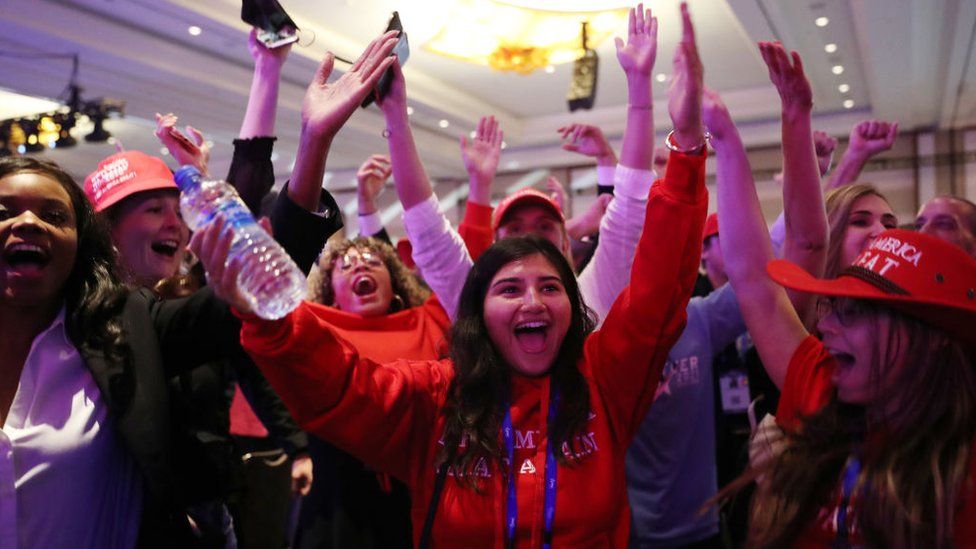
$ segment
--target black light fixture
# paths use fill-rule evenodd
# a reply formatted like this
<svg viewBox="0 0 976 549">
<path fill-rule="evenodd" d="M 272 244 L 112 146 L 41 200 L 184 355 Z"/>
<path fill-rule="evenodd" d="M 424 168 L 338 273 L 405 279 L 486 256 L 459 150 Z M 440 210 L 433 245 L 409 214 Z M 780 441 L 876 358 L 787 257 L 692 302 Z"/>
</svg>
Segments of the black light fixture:
<svg viewBox="0 0 976 549">
<path fill-rule="evenodd" d="M 104 129 L 104 122 L 113 112 L 123 117 L 124 113 L 125 101 L 111 98 L 99 98 L 84 104 L 84 113 L 87 114 L 94 124 L 94 128 L 91 133 L 85 136 L 85 141 L 97 143 L 104 142 L 111 138 L 111 133 Z"/>
<path fill-rule="evenodd" d="M 59 128 L 59 135 L 56 144 L 56 148 L 60 149 L 72 147 L 77 144 L 77 140 L 71 135 L 70 131 L 75 125 L 77 115 L 73 112 L 67 113 L 57 113 L 54 117 L 55 122 Z"/>
<path fill-rule="evenodd" d="M 571 112 L 580 109 L 587 110 L 592 109 L 595 101 L 597 82 L 597 74 L 599 61 L 596 51 L 588 47 L 587 22 L 583 21 L 581 35 L 583 55 L 574 62 L 572 79 L 569 91 L 567 95 L 568 107 Z"/>
<path fill-rule="evenodd" d="M 104 126 L 105 115 L 100 113 L 96 114 L 90 114 L 89 116 L 93 123 L 94 127 L 91 133 L 87 134 L 84 138 L 86 142 L 97 143 L 105 142 L 111 137 L 111 133 L 104 129 L 103 124 Z"/>
</svg>

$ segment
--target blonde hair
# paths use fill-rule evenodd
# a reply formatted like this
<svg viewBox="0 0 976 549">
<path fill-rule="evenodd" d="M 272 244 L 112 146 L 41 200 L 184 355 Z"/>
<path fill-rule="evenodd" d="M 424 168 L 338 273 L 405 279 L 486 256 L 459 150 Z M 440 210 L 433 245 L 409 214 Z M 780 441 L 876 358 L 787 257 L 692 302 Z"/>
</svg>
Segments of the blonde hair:
<svg viewBox="0 0 976 549">
<path fill-rule="evenodd" d="M 369 237 L 360 237 L 352 240 L 345 239 L 327 243 L 323 249 L 316 264 L 312 268 L 308 277 L 308 300 L 330 306 L 335 306 L 335 295 L 332 285 L 332 272 L 336 258 L 342 257 L 350 249 L 368 249 L 378 254 L 389 272 L 395 303 L 397 295 L 402 301 L 402 308 L 421 306 L 430 297 L 430 291 L 421 286 L 416 277 L 402 262 L 392 247 L 383 241 Z M 391 313 L 396 311 L 391 309 Z"/>
<path fill-rule="evenodd" d="M 851 184 L 829 191 L 825 196 L 825 203 L 829 232 L 829 243 L 826 256 L 824 278 L 835 278 L 847 265 L 842 265 L 843 245 L 849 224 L 848 222 L 854 203 L 863 197 L 873 195 L 879 197 L 887 203 L 886 197 L 872 185 L 866 184 Z"/>
</svg>

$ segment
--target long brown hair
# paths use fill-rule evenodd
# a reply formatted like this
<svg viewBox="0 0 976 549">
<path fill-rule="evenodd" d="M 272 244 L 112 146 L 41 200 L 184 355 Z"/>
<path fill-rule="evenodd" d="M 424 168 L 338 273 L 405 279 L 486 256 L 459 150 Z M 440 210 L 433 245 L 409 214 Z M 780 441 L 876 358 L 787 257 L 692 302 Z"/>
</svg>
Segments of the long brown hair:
<svg viewBox="0 0 976 549">
<path fill-rule="evenodd" d="M 972 352 L 943 332 L 916 319 L 886 308 L 871 307 L 865 317 L 874 324 L 872 333 L 884 333 L 879 324 L 884 314 L 891 320 L 887 336 L 868 343 L 875 348 L 870 380 L 877 393 L 873 403 L 865 407 L 842 403 L 835 397 L 820 411 L 803 419 L 800 430 L 786 435 L 785 450 L 757 470 L 749 470 L 736 484 L 764 475 L 754 497 L 748 547 L 788 547 L 818 516 L 818 512 L 834 502 L 847 459 L 854 454 L 863 462 L 853 519 L 869 547 L 943 547 L 952 545 L 956 510 L 973 483 L 970 477 L 971 447 L 976 436 L 976 375 Z M 894 364 L 891 357 L 905 357 Z"/>
<path fill-rule="evenodd" d="M 455 369 L 444 410 L 445 422 L 442 448 L 436 463 L 451 465 L 469 480 L 472 487 L 477 487 L 478 477 L 475 473 L 480 461 L 501 464 L 503 458 L 499 435 L 511 377 L 511 370 L 491 340 L 484 322 L 484 300 L 491 282 L 497 272 L 513 261 L 539 254 L 556 269 L 568 296 L 571 308 L 570 324 L 554 363 L 548 371 L 551 387 L 559 389 L 561 395 L 555 419 L 548 429 L 557 449 L 568 443 L 571 456 L 557 450 L 557 459 L 566 464 L 577 450 L 572 443 L 573 436 L 581 432 L 586 424 L 590 410 L 589 388 L 577 364 L 582 354 L 586 338 L 595 328 L 594 314 L 583 302 L 575 275 L 565 256 L 549 240 L 531 234 L 525 237 L 508 237 L 496 242 L 478 258 L 468 275 L 460 296 L 457 317 L 451 331 L 450 355 Z"/>
<path fill-rule="evenodd" d="M 876 196 L 887 202 L 886 197 L 872 185 L 866 184 L 851 184 L 829 191 L 825 196 L 825 207 L 827 214 L 829 233 L 829 244 L 825 261 L 824 278 L 835 278 L 847 265 L 842 264 L 843 245 L 849 224 L 849 219 L 854 203 L 861 198 L 872 195 Z"/>
</svg>

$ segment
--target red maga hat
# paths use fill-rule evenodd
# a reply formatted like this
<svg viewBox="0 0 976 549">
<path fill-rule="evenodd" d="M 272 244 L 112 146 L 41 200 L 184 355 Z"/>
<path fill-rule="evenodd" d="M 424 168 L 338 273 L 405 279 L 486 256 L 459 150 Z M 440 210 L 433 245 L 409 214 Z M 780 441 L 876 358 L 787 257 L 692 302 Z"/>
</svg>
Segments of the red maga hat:
<svg viewBox="0 0 976 549">
<path fill-rule="evenodd" d="M 863 299 L 874 301 L 920 319 L 964 341 L 976 344 L 976 261 L 957 246 L 932 236 L 902 229 L 892 229 L 882 232 L 861 255 L 835 279 L 817 279 L 795 264 L 784 260 L 776 260 L 769 263 L 767 270 L 772 279 L 786 287 L 809 293 Z"/>
<path fill-rule="evenodd" d="M 562 210 L 554 200 L 549 196 L 537 190 L 530 188 L 525 188 L 504 198 L 495 209 L 492 221 L 492 226 L 493 230 L 497 229 L 506 215 L 512 208 L 517 206 L 538 205 L 551 211 L 561 223 L 566 223 Z"/>
<path fill-rule="evenodd" d="M 84 184 L 84 191 L 93 205 L 96 212 L 101 212 L 125 198 L 139 192 L 160 189 L 168 189 L 179 190 L 174 181 L 172 173 L 162 160 L 138 151 L 125 151 L 111 156 L 103 160 L 95 171 L 86 178 Z"/>
<path fill-rule="evenodd" d="M 712 213 L 706 218 L 703 230 L 702 239 L 703 242 L 712 236 L 719 234 L 719 229 L 717 213 Z"/>
</svg>

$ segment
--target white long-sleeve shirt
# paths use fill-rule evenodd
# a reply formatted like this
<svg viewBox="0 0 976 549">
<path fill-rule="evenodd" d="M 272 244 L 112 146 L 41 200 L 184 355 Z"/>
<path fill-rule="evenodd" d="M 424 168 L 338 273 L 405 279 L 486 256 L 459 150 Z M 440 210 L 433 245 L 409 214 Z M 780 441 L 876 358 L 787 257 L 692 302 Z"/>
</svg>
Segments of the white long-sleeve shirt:
<svg viewBox="0 0 976 549">
<path fill-rule="evenodd" d="M 592 259 L 579 277 L 580 290 L 585 303 L 596 313 L 599 323 L 605 317 L 615 299 L 628 283 L 633 258 L 643 226 L 648 194 L 655 177 L 654 172 L 618 166 L 613 173 L 614 195 L 600 224 L 600 239 Z M 456 315 L 461 290 L 473 262 L 460 236 L 440 210 L 436 196 L 432 195 L 426 200 L 404 211 L 403 219 L 407 235 L 413 247 L 413 257 L 427 283 L 435 293 L 453 320 Z M 610 171 L 601 169 L 597 174 L 605 178 Z"/>
</svg>

